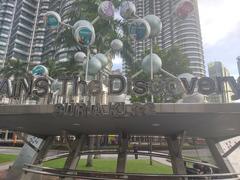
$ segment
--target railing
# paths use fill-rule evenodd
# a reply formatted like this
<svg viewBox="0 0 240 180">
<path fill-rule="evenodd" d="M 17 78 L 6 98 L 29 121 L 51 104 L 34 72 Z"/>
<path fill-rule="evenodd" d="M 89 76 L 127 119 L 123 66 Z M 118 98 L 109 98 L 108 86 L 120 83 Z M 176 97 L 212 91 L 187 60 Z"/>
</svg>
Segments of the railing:
<svg viewBox="0 0 240 180">
<path fill-rule="evenodd" d="M 214 179 L 235 180 L 240 180 L 237 176 L 240 175 L 240 173 L 217 174 L 192 175 L 153 175 L 141 174 L 119 173 L 106 173 L 91 171 L 69 170 L 61 169 L 57 169 L 42 167 L 31 165 L 26 165 L 23 169 L 25 173 L 31 173 L 48 176 L 52 176 L 62 178 L 79 178 L 83 179 L 100 180 L 105 180 L 109 179 L 113 180 L 118 179 L 139 180 L 139 179 L 144 180 L 174 180 L 178 179 L 179 180 L 183 179 L 184 180 L 189 179 L 187 180 L 196 179 Z"/>
<path fill-rule="evenodd" d="M 135 152 L 132 150 L 130 150 L 126 152 L 128 153 L 126 154 L 131 155 L 148 156 L 163 158 L 164 158 L 171 160 L 171 156 L 165 153 L 155 152 L 139 151 Z M 103 149 L 101 150 L 88 150 L 79 152 L 79 155 L 83 156 L 86 155 L 105 155 L 103 154 L 110 155 L 114 155 L 118 154 L 118 150 L 114 149 Z M 194 159 L 186 157 L 183 157 L 184 161 L 190 163 L 195 163 L 201 165 L 202 165 L 216 169 L 218 169 L 218 167 L 212 164 L 206 163 L 199 160 Z M 66 157 L 70 154 L 68 153 L 64 153 L 62 154 L 61 154 L 50 157 L 45 158 L 44 161 L 48 161 Z"/>
</svg>

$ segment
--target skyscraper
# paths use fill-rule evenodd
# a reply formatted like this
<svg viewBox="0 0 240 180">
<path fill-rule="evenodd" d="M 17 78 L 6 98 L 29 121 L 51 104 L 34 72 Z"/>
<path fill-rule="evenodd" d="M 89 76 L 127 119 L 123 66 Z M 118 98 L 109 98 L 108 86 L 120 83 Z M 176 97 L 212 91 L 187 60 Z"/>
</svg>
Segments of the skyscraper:
<svg viewBox="0 0 240 180">
<path fill-rule="evenodd" d="M 237 62 L 239 75 L 240 77 L 240 56 L 238 57 L 237 58 Z"/>
<path fill-rule="evenodd" d="M 6 58 L 8 46 L 10 38 L 9 39 L 11 32 L 12 28 L 12 24 L 16 7 L 16 2 L 18 1 L 10 0 L 0 0 L 0 67 L 2 67 Z"/>
<path fill-rule="evenodd" d="M 18 59 L 30 62 L 34 64 L 38 63 L 42 61 L 45 35 L 46 30 L 44 24 L 44 15 L 49 9 L 49 0 L 3 0 L 0 4 L 0 43 L 0 62 L 3 66 L 4 61 L 10 59 Z"/>
<path fill-rule="evenodd" d="M 40 1 L 36 0 L 17 0 L 16 6 L 16 10 L 14 11 L 14 15 L 11 34 L 8 48 L 7 59 L 19 59 L 29 61 L 30 56 L 32 49 L 33 43 L 33 39 L 35 34 L 37 18 L 37 15 L 39 11 Z"/>
<path fill-rule="evenodd" d="M 230 74 L 229 70 L 225 67 L 223 65 L 221 62 L 216 61 L 208 64 L 209 77 L 216 79 L 216 77 L 226 77 L 230 76 Z M 221 94 L 217 94 L 215 93 L 209 96 L 209 102 L 212 103 L 228 103 L 232 101 L 231 96 L 233 95 L 232 90 L 229 84 L 228 83 L 224 83 L 224 92 Z"/>
<path fill-rule="evenodd" d="M 188 67 L 192 70 L 193 74 L 199 77 L 205 76 L 205 70 L 203 49 L 200 24 L 198 8 L 197 0 L 192 0 L 194 7 L 194 11 L 191 16 L 183 20 L 180 19 L 174 15 L 174 11 L 179 0 L 132 0 L 136 6 L 137 10 L 137 16 L 142 17 L 150 14 L 154 14 L 162 19 L 163 26 L 161 34 L 155 38 L 154 42 L 162 49 L 167 49 L 173 45 L 177 45 L 186 56 L 188 57 L 190 66 Z M 145 50 L 150 48 L 150 43 L 149 39 L 144 41 L 133 42 L 133 48 L 135 52 L 136 56 L 136 60 L 141 60 Z"/>
</svg>

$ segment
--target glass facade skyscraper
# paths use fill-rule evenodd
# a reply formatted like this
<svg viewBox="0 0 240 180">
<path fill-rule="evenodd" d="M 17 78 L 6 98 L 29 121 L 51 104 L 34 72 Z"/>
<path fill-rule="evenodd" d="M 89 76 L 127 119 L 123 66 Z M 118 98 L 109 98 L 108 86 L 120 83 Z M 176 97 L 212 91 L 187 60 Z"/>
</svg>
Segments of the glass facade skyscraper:
<svg viewBox="0 0 240 180">
<path fill-rule="evenodd" d="M 16 1 L 12 0 L 0 0 L 0 67 L 2 67 L 6 58 L 8 46 L 10 38 L 9 38 L 11 33 L 15 9 L 16 7 Z"/>
</svg>

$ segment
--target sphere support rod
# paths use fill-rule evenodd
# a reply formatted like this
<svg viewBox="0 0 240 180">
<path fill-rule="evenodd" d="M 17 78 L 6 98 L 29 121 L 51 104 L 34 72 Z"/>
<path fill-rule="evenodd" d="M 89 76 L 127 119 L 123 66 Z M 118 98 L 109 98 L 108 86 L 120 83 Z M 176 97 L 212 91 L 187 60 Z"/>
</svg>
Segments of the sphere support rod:
<svg viewBox="0 0 240 180">
<path fill-rule="evenodd" d="M 151 82 L 154 78 L 153 71 L 153 61 L 152 57 L 153 53 L 153 40 L 151 37 L 150 42 L 150 54 L 151 68 Z M 155 96 L 151 95 L 151 102 L 154 103 L 154 97 Z"/>
</svg>

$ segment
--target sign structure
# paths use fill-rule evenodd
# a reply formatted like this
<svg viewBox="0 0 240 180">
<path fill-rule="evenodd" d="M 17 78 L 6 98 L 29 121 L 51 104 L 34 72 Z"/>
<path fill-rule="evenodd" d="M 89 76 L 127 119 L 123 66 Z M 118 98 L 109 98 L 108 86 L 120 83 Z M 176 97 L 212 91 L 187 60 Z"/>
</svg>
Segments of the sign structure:
<svg viewBox="0 0 240 180">
<path fill-rule="evenodd" d="M 135 103 L 130 106 L 129 106 L 124 103 L 110 103 L 107 105 L 102 105 L 98 104 L 92 105 L 88 105 L 84 103 L 75 103 L 70 104 L 66 103 L 67 104 L 59 104 L 55 105 L 56 111 L 57 114 L 62 115 L 78 117 L 98 116 L 99 117 L 107 116 L 120 117 L 142 116 L 153 115 L 155 114 L 155 105 L 152 103 L 141 104 L 139 103 Z"/>
<path fill-rule="evenodd" d="M 205 95 L 209 95 L 213 93 L 218 93 L 220 94 L 224 92 L 224 84 L 227 83 L 229 84 L 234 94 L 231 99 L 235 100 L 240 99 L 240 84 L 235 81 L 234 77 L 217 77 L 216 81 L 210 78 L 206 77 L 200 78 L 192 78 L 190 81 L 185 78 L 182 78 L 178 80 L 169 80 L 165 81 L 160 79 L 159 81 L 153 80 L 148 82 L 140 79 L 138 80 L 134 80 L 128 79 L 123 76 L 119 75 L 110 75 L 108 83 L 108 94 L 111 95 L 133 94 L 137 96 L 141 96 L 153 94 L 157 96 L 161 94 L 163 90 L 173 95 L 181 95 L 185 94 L 189 95 L 193 94 L 197 90 L 201 94 Z M 10 98 L 14 98 L 19 97 L 22 91 L 24 91 L 26 96 L 35 96 L 44 97 L 50 93 L 51 82 L 50 82 L 47 77 L 32 77 L 27 79 L 23 79 L 16 81 L 12 81 L 8 79 L 4 79 L 0 81 L 0 94 L 4 94 Z M 94 80 L 87 83 L 88 82 L 79 79 L 79 77 L 62 77 L 58 79 L 61 84 L 61 92 L 60 96 L 66 96 L 67 88 L 69 81 L 72 85 L 73 96 L 78 96 L 80 91 L 81 96 L 99 96 L 102 92 L 102 82 L 98 80 Z M 117 89 L 114 88 L 114 83 L 119 82 L 119 88 Z"/>
</svg>

